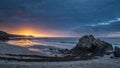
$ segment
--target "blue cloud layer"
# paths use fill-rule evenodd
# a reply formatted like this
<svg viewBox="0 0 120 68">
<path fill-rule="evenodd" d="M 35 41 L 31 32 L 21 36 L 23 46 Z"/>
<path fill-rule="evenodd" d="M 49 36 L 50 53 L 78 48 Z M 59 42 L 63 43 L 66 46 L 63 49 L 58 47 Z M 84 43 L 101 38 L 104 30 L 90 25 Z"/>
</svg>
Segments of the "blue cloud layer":
<svg viewBox="0 0 120 68">
<path fill-rule="evenodd" d="M 120 22 L 115 21 L 109 24 L 104 25 L 106 24 L 103 22 L 111 21 L 116 19 L 120 17 L 120 0 L 0 0 L 0 26 L 18 27 L 19 27 L 19 25 L 27 24 L 31 24 L 37 26 L 38 28 L 40 27 L 52 29 L 57 31 L 62 30 L 64 32 L 68 31 L 68 33 L 74 33 L 79 35 L 84 34 L 88 34 L 90 33 L 98 35 L 100 33 L 98 32 L 103 32 L 106 34 L 114 32 L 120 32 Z M 97 26 L 89 26 L 90 25 L 96 25 L 97 23 Z M 86 26 L 87 24 L 88 26 Z M 102 22 L 104 23 L 101 23 Z"/>
</svg>

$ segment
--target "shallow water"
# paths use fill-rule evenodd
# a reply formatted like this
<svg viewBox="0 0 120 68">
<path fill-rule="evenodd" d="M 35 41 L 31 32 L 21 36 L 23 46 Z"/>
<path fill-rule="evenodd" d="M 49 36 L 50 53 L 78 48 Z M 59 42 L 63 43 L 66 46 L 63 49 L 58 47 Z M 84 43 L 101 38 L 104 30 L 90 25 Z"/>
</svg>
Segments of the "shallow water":
<svg viewBox="0 0 120 68">
<path fill-rule="evenodd" d="M 9 44 L 17 45 L 18 46 L 27 47 L 37 45 L 49 46 L 53 46 L 61 48 L 66 48 L 70 49 L 76 46 L 76 45 L 79 40 L 79 38 L 41 38 L 37 39 L 27 39 L 13 40 L 8 41 Z M 116 46 L 120 47 L 120 38 L 100 38 L 100 39 L 110 43 L 111 44 L 115 47 Z"/>
</svg>

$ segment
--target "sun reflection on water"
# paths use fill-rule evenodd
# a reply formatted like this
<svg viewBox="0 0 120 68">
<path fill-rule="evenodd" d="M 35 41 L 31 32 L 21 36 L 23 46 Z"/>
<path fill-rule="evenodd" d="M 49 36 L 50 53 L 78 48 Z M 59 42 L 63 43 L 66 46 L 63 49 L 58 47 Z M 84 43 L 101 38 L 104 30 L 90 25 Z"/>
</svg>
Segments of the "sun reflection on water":
<svg viewBox="0 0 120 68">
<path fill-rule="evenodd" d="M 29 41 L 31 40 L 25 39 L 21 39 L 23 40 L 14 40 L 16 41 L 12 40 L 13 41 L 8 41 L 9 44 L 18 45 L 16 46 L 26 47 L 33 46 L 38 44 L 40 43 Z"/>
</svg>

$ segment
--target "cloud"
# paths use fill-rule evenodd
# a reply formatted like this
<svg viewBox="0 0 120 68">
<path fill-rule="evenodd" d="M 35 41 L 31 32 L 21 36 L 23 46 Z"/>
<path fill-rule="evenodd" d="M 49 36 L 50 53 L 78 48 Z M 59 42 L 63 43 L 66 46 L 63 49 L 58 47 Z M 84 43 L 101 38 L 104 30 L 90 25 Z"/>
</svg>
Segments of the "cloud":
<svg viewBox="0 0 120 68">
<path fill-rule="evenodd" d="M 105 37 L 120 37 L 120 32 L 114 32 L 109 34 Z"/>
<path fill-rule="evenodd" d="M 118 19 L 110 20 L 105 22 L 101 22 L 92 24 L 88 24 L 85 26 L 93 26 L 91 27 L 100 26 L 104 25 L 102 26 L 114 24 L 117 22 L 120 22 L 120 18 L 116 18 Z"/>
<path fill-rule="evenodd" d="M 119 29 L 120 23 L 119 24 L 120 20 L 120 8 L 119 10 L 120 4 L 120 0 L 0 0 L 0 25 L 10 27 L 19 27 L 19 25 L 29 24 L 37 26 L 36 28 L 41 29 L 39 28 L 44 28 L 57 31 L 61 31 L 66 32 L 66 31 L 77 34 L 90 34 L 90 33 L 98 35 L 97 34 L 105 33 L 103 34 L 120 31 Z"/>
<path fill-rule="evenodd" d="M 119 18 L 116 18 L 116 19 L 105 21 L 107 22 L 102 22 L 91 24 L 84 25 L 80 26 L 78 26 L 71 28 L 71 31 L 73 31 L 79 34 L 91 34 L 98 35 L 99 37 L 99 35 L 103 36 L 107 35 L 106 36 L 110 34 L 116 35 L 120 35 L 118 34 L 113 34 L 119 32 L 120 32 L 120 28 L 119 25 L 120 27 L 120 22 Z"/>
</svg>

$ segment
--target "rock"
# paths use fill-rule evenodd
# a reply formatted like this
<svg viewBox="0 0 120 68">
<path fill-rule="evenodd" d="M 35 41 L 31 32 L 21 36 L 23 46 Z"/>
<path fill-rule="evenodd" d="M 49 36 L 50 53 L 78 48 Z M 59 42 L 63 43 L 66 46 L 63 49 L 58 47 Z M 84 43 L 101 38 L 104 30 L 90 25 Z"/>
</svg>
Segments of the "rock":
<svg viewBox="0 0 120 68">
<path fill-rule="evenodd" d="M 115 47 L 114 56 L 116 57 L 120 57 L 120 48 L 119 47 Z"/>
<path fill-rule="evenodd" d="M 86 55 L 84 56 L 91 54 L 93 56 L 103 56 L 105 54 L 109 53 L 113 51 L 113 49 L 112 45 L 104 41 L 98 40 L 100 39 L 95 39 L 94 36 L 90 35 L 86 35 L 82 37 L 81 37 L 77 45 L 76 44 L 76 48 L 75 46 L 72 50 L 71 48 L 72 53 L 76 55 L 81 55 L 79 56 L 84 55 Z"/>
<path fill-rule="evenodd" d="M 8 35 L 6 32 L 0 31 L 0 40 L 3 41 L 9 40 Z"/>
</svg>

